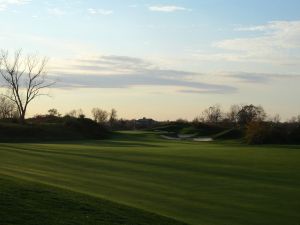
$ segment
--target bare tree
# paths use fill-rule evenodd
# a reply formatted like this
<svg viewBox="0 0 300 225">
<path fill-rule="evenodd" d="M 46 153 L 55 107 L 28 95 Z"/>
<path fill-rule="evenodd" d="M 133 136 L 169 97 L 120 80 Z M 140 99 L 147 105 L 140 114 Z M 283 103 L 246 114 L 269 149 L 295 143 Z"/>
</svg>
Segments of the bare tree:
<svg viewBox="0 0 300 225">
<path fill-rule="evenodd" d="M 238 115 L 242 107 L 243 106 L 237 105 L 236 104 L 231 106 L 229 111 L 226 115 L 228 120 L 233 123 L 237 123 L 238 121 Z"/>
<path fill-rule="evenodd" d="M 274 123 L 278 123 L 276 124 L 280 123 L 281 119 L 280 115 L 278 114 L 275 115 L 271 117 L 269 117 L 269 121 Z"/>
<path fill-rule="evenodd" d="M 71 112 L 66 113 L 66 116 L 68 116 L 76 118 L 84 118 L 85 116 L 85 115 L 82 109 L 80 109 L 74 110 L 76 109 L 69 111 Z"/>
<path fill-rule="evenodd" d="M 92 113 L 94 120 L 98 123 L 103 124 L 107 122 L 109 114 L 108 112 L 99 108 L 94 108 L 93 110 L 92 108 Z"/>
<path fill-rule="evenodd" d="M 14 103 L 9 99 L 3 96 L 1 96 L 0 99 L 0 119 L 2 119 L 15 118 L 16 112 L 16 108 Z"/>
<path fill-rule="evenodd" d="M 15 103 L 19 114 L 19 118 L 21 123 L 25 123 L 25 117 L 27 110 L 29 104 L 37 97 L 43 95 L 41 91 L 46 88 L 51 86 L 55 83 L 47 81 L 47 75 L 46 70 L 47 58 L 40 58 L 36 55 L 23 56 L 21 50 L 16 51 L 14 57 L 10 58 L 8 51 L 1 50 L 0 55 L 0 73 L 3 80 L 4 84 L 7 89 L 9 94 L 5 96 Z"/>
<path fill-rule="evenodd" d="M 48 110 L 48 114 L 51 116 L 55 116 L 60 117 L 61 115 L 58 111 L 57 109 L 53 108 Z"/>
<path fill-rule="evenodd" d="M 212 123 L 216 123 L 220 121 L 222 117 L 222 113 L 220 105 L 217 104 L 217 105 L 212 106 L 208 108 L 203 111 L 203 116 L 205 119 L 205 121 Z"/>
<path fill-rule="evenodd" d="M 117 120 L 117 110 L 116 109 L 112 109 L 109 116 L 109 121 L 111 128 Z"/>
<path fill-rule="evenodd" d="M 205 117 L 204 119 L 203 115 L 199 115 L 201 116 L 198 116 L 193 119 L 193 123 L 197 124 L 200 123 L 204 123 L 205 121 Z"/>
</svg>

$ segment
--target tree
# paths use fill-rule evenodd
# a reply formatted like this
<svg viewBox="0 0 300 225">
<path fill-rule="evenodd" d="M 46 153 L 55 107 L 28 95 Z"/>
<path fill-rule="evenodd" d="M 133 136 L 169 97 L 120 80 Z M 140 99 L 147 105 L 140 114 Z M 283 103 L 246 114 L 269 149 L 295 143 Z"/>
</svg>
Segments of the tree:
<svg viewBox="0 0 300 225">
<path fill-rule="evenodd" d="M 290 119 L 287 121 L 290 123 L 300 123 L 300 115 L 296 116 L 294 116 Z"/>
<path fill-rule="evenodd" d="M 54 108 L 48 110 L 48 114 L 51 116 L 58 116 L 59 118 L 60 114 L 59 115 L 58 110 Z"/>
<path fill-rule="evenodd" d="M 77 111 L 75 110 L 71 110 L 70 112 L 66 113 L 66 116 L 75 117 L 76 119 L 77 115 Z"/>
<path fill-rule="evenodd" d="M 108 112 L 99 108 L 96 108 L 92 109 L 92 114 L 95 121 L 100 124 L 103 124 L 107 122 L 109 114 Z"/>
<path fill-rule="evenodd" d="M 66 116 L 77 118 L 85 118 L 85 115 L 82 109 L 80 109 L 74 110 L 76 109 L 69 111 L 71 112 L 66 113 Z"/>
<path fill-rule="evenodd" d="M 109 116 L 109 121 L 111 128 L 117 120 L 117 111 L 114 109 L 112 109 Z"/>
<path fill-rule="evenodd" d="M 279 114 L 276 114 L 276 115 L 272 117 L 268 120 L 270 120 L 270 122 L 274 123 L 278 123 L 276 124 L 280 123 L 281 119 L 281 118 Z"/>
<path fill-rule="evenodd" d="M 205 121 L 212 123 L 216 123 L 220 121 L 222 117 L 222 112 L 220 106 L 221 105 L 215 105 L 213 106 L 212 106 L 207 109 L 206 109 L 203 111 L 203 115 L 205 119 Z"/>
<path fill-rule="evenodd" d="M 0 119 L 3 119 L 14 118 L 16 114 L 16 108 L 14 103 L 9 99 L 3 96 L 1 96 L 0 99 Z"/>
<path fill-rule="evenodd" d="M 205 118 L 201 115 L 202 116 L 198 116 L 194 118 L 192 122 L 195 124 L 204 123 L 205 122 Z"/>
<path fill-rule="evenodd" d="M 230 108 L 229 112 L 227 114 L 227 118 L 230 122 L 235 123 L 239 122 L 238 121 L 238 114 L 241 109 L 241 106 L 239 105 L 232 105 Z"/>
<path fill-rule="evenodd" d="M 250 121 L 246 126 L 246 128 L 245 139 L 248 144 L 263 144 L 268 142 L 268 139 L 270 139 L 270 128 L 265 124 L 261 121 Z"/>
<path fill-rule="evenodd" d="M 262 121 L 266 118 L 266 114 L 264 110 L 261 106 L 255 106 L 251 104 L 251 105 L 244 105 L 238 113 L 238 122 L 242 125 L 246 125 L 253 121 Z"/>
<path fill-rule="evenodd" d="M 36 55 L 23 56 L 21 50 L 16 51 L 14 57 L 10 58 L 8 51 L 1 50 L 0 55 L 0 72 L 3 82 L 7 89 L 9 94 L 5 96 L 9 99 L 15 103 L 19 116 L 20 122 L 25 124 L 25 118 L 28 106 L 36 97 L 43 95 L 42 90 L 49 87 L 55 83 L 47 80 L 46 66 L 47 62 L 47 58 L 40 58 Z"/>
</svg>

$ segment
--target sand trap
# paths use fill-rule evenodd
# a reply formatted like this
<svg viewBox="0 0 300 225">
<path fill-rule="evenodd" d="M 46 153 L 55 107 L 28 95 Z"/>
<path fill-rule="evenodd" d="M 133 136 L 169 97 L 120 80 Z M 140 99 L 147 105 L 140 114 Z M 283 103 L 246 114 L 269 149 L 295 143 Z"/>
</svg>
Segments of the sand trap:
<svg viewBox="0 0 300 225">
<path fill-rule="evenodd" d="M 164 135 L 161 135 L 162 138 L 169 140 L 183 140 L 180 138 L 172 137 Z"/>
<path fill-rule="evenodd" d="M 186 135 L 184 135 L 184 137 L 181 135 L 177 135 L 180 137 L 172 137 L 164 135 L 161 135 L 162 138 L 169 140 L 189 140 L 199 142 L 209 142 L 213 141 L 213 138 L 206 137 L 198 138 L 192 138 L 193 136 L 186 137 L 188 136 Z"/>
<path fill-rule="evenodd" d="M 183 139 L 188 138 L 192 138 L 198 135 L 196 134 L 179 134 L 178 137 Z"/>
<path fill-rule="evenodd" d="M 213 138 L 195 138 L 192 140 L 199 142 L 209 142 L 213 141 Z"/>
</svg>

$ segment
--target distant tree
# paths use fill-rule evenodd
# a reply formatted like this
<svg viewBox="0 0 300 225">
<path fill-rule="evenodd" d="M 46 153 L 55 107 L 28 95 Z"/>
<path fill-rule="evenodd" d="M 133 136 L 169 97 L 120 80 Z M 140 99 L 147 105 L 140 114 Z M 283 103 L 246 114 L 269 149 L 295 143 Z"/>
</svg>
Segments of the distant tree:
<svg viewBox="0 0 300 225">
<path fill-rule="evenodd" d="M 85 118 L 85 115 L 82 109 L 78 109 L 77 112 L 77 117 L 82 119 Z"/>
<path fill-rule="evenodd" d="M 51 116 L 60 116 L 60 115 L 57 109 L 53 108 L 48 110 L 48 114 Z"/>
<path fill-rule="evenodd" d="M 237 123 L 238 121 L 238 114 L 241 109 L 241 106 L 239 105 L 235 105 L 237 104 L 231 106 L 229 111 L 226 115 L 227 119 L 232 123 Z"/>
<path fill-rule="evenodd" d="M 205 121 L 205 118 L 202 116 L 198 116 L 194 118 L 192 122 L 195 124 L 202 123 L 206 122 Z"/>
<path fill-rule="evenodd" d="M 251 104 L 251 105 L 244 105 L 238 113 L 238 120 L 239 124 L 244 125 L 248 124 L 253 121 L 262 121 L 266 118 L 266 114 L 264 110 L 261 106 L 255 106 Z"/>
<path fill-rule="evenodd" d="M 12 118 L 16 117 L 16 113 L 17 113 L 15 104 L 14 103 L 14 102 L 7 98 L 3 96 L 1 96 L 0 99 L 0 119 L 5 119 Z"/>
<path fill-rule="evenodd" d="M 248 123 L 246 127 L 245 139 L 248 144 L 262 144 L 266 143 L 269 137 L 268 136 L 270 132 L 269 129 L 266 124 L 265 124 L 261 121 L 252 121 Z"/>
<path fill-rule="evenodd" d="M 188 120 L 182 118 L 178 118 L 176 121 L 176 123 L 188 123 Z"/>
<path fill-rule="evenodd" d="M 85 118 L 85 115 L 82 109 L 80 109 L 74 110 L 76 109 L 69 111 L 71 112 L 66 113 L 66 116 L 77 118 Z"/>
<path fill-rule="evenodd" d="M 85 114 L 80 114 L 78 118 L 83 119 L 85 118 Z"/>
<path fill-rule="evenodd" d="M 108 121 L 109 113 L 106 111 L 99 108 L 94 108 L 93 110 L 92 108 L 92 113 L 94 120 L 98 123 L 103 124 L 107 122 Z"/>
<path fill-rule="evenodd" d="M 276 114 L 276 115 L 270 118 L 269 117 L 270 122 L 276 123 L 280 123 L 281 119 L 280 115 L 278 114 Z"/>
<path fill-rule="evenodd" d="M 117 120 L 117 111 L 114 109 L 112 109 L 109 116 L 109 121 L 111 128 Z"/>
<path fill-rule="evenodd" d="M 207 109 L 206 108 L 203 112 L 203 116 L 205 120 L 206 121 L 212 123 L 216 123 L 220 121 L 222 117 L 222 113 L 220 105 L 217 104 L 217 105 L 212 106 Z"/>
<path fill-rule="evenodd" d="M 300 123 L 300 115 L 296 116 L 294 116 L 287 122 L 292 123 Z"/>
<path fill-rule="evenodd" d="M 11 60 L 8 51 L 0 50 L 0 74 L 2 78 L 3 82 L 7 89 L 9 94 L 5 96 L 15 103 L 17 109 L 19 114 L 19 118 L 21 123 L 25 123 L 25 118 L 28 106 L 37 96 L 45 95 L 41 93 L 42 90 L 51 86 L 55 83 L 47 81 L 47 75 L 46 70 L 47 58 L 40 58 L 35 55 L 25 57 L 21 55 L 21 50 L 16 51 L 14 56 Z"/>
<path fill-rule="evenodd" d="M 71 110 L 70 112 L 66 113 L 66 116 L 75 117 L 77 117 L 77 111 L 75 110 Z"/>
</svg>

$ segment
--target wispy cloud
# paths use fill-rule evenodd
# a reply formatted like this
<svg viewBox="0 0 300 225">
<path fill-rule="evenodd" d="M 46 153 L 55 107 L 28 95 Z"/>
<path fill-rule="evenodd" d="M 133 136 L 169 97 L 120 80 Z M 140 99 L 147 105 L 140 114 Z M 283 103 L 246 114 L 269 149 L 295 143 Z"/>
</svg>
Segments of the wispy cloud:
<svg viewBox="0 0 300 225">
<path fill-rule="evenodd" d="M 180 70 L 163 69 L 156 65 L 140 58 L 136 58 L 125 56 L 119 56 L 111 55 L 109 56 L 102 56 L 72 60 L 64 63 L 63 67 L 52 68 L 50 75 L 53 79 L 57 81 L 57 88 L 100 88 L 104 89 L 111 88 L 120 88 L 149 87 L 170 88 L 173 92 L 189 94 L 228 94 L 238 92 L 240 85 L 244 83 L 248 85 L 267 85 L 273 82 L 278 82 L 289 79 L 298 82 L 300 79 L 300 74 L 261 73 L 241 72 L 228 72 L 198 73 Z"/>
<path fill-rule="evenodd" d="M 154 6 L 150 6 L 147 8 L 151 11 L 162 12 L 171 13 L 169 12 L 184 11 L 188 11 L 190 10 L 184 7 L 173 5 L 156 5 Z"/>
<path fill-rule="evenodd" d="M 54 80 L 59 80 L 58 87 L 67 88 L 127 88 L 143 86 L 169 87 L 174 89 L 176 92 L 195 93 L 214 93 L 218 94 L 223 93 L 232 93 L 238 91 L 235 87 L 228 85 L 201 82 L 191 79 L 191 77 L 200 76 L 202 75 L 186 71 L 163 69 L 149 62 L 142 59 L 124 56 L 101 56 L 99 57 L 80 59 L 70 62 L 68 67 L 54 68 L 51 73 Z"/>
<path fill-rule="evenodd" d="M 212 54 L 198 54 L 198 57 L 203 60 L 221 60 L 243 62 L 253 62 L 279 64 L 298 64 L 300 59 L 300 21 L 274 21 L 263 25 L 246 27 L 240 27 L 235 29 L 236 31 L 245 32 L 252 32 L 251 37 L 230 39 L 219 41 L 213 44 L 214 49 L 222 51 Z"/>
<path fill-rule="evenodd" d="M 114 12 L 113 10 L 97 9 L 93 8 L 89 8 L 88 11 L 90 14 L 97 15 L 107 15 L 105 16 L 113 14 Z"/>
<path fill-rule="evenodd" d="M 23 5 L 31 2 L 31 0 L 0 0 L 0 11 L 6 10 L 8 6 L 9 7 L 11 5 Z"/>
<path fill-rule="evenodd" d="M 230 78 L 232 78 L 237 81 L 247 83 L 266 84 L 271 82 L 272 81 L 277 80 L 281 80 L 290 79 L 294 80 L 298 82 L 300 79 L 300 74 L 289 74 L 269 73 L 259 73 L 241 72 L 223 72 L 222 75 L 223 76 Z"/>
</svg>

